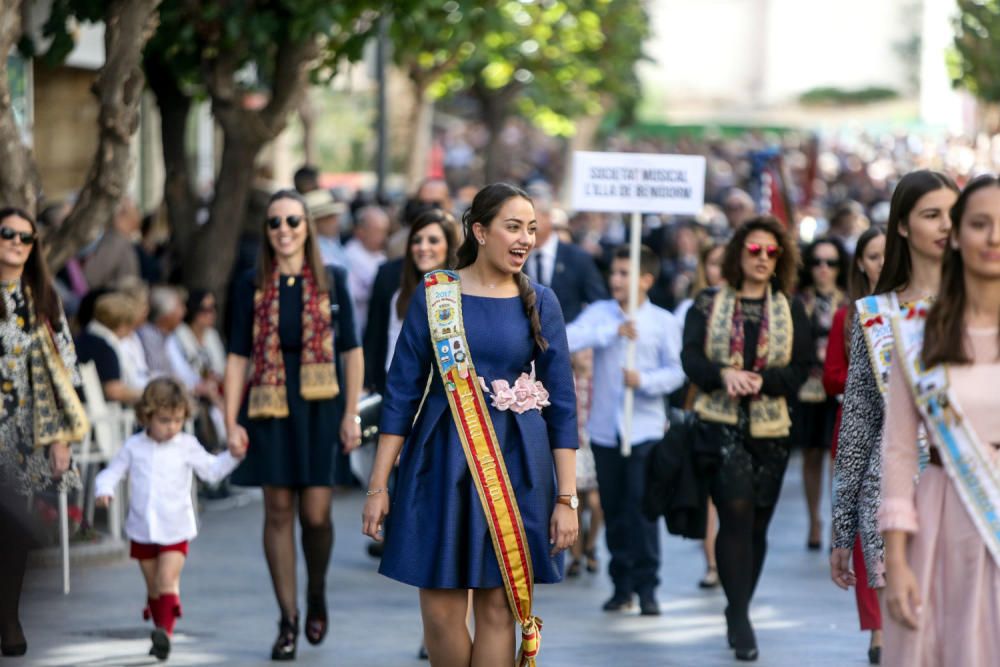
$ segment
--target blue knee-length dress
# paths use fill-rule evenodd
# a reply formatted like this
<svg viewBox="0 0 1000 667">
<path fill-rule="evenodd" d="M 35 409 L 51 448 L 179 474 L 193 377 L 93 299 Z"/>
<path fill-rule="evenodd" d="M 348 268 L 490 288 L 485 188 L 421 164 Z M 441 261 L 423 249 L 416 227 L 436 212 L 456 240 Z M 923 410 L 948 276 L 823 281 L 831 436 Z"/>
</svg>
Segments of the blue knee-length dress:
<svg viewBox="0 0 1000 667">
<path fill-rule="evenodd" d="M 480 499 L 474 486 L 433 355 L 423 288 L 419 286 L 411 300 L 388 375 L 380 426 L 382 433 L 406 436 L 385 528 L 385 548 L 379 572 L 389 577 L 422 588 L 495 588 L 503 585 Z M 536 377 L 549 391 L 551 406 L 522 413 L 489 409 L 523 521 L 537 583 L 556 583 L 563 578 L 563 557 L 550 557 L 549 526 L 557 492 L 552 448 L 577 449 L 576 398 L 562 313 L 554 293 L 546 287 L 533 283 L 547 349 L 544 353 L 535 345 L 520 297 L 496 298 L 462 295 L 462 308 L 467 340 L 476 371 L 488 383 L 503 378 L 511 384 L 535 362 Z M 422 408 L 418 411 L 430 373 L 433 380 Z"/>
</svg>

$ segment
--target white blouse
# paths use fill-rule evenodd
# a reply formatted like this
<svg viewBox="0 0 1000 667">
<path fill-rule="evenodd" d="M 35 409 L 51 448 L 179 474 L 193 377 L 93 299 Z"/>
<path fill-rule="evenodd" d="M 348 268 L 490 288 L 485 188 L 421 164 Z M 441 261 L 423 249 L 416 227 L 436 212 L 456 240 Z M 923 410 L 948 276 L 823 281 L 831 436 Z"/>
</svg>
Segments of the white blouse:
<svg viewBox="0 0 1000 667">
<path fill-rule="evenodd" d="M 163 443 L 156 442 L 143 431 L 130 437 L 105 469 L 95 479 L 95 493 L 97 497 L 114 495 L 115 487 L 125 474 L 129 473 L 129 506 L 125 529 L 130 539 L 137 542 L 167 545 L 191 539 L 197 535 L 197 524 L 191 498 L 192 470 L 200 479 L 211 483 L 220 481 L 237 467 L 240 462 L 225 451 L 217 455 L 209 454 L 194 436 L 183 432 Z"/>
</svg>

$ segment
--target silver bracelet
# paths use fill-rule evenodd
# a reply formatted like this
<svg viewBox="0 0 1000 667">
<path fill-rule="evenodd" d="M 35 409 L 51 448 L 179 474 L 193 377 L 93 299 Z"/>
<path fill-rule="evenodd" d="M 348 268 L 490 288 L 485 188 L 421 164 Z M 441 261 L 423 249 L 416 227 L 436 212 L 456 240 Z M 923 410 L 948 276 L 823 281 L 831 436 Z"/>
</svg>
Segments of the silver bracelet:
<svg viewBox="0 0 1000 667">
<path fill-rule="evenodd" d="M 366 491 L 366 496 L 370 497 L 388 491 L 388 488 L 381 488 L 371 489 Z"/>
</svg>

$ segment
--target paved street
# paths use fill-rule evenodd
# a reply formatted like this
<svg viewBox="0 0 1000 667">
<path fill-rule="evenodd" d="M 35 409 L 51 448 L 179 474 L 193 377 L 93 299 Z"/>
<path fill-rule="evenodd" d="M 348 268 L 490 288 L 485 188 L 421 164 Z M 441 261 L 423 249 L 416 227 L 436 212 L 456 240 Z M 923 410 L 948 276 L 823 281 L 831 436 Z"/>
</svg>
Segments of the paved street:
<svg viewBox="0 0 1000 667">
<path fill-rule="evenodd" d="M 546 623 L 541 664 L 545 667 L 678 665 L 736 665 L 725 646 L 722 592 L 701 592 L 695 585 L 703 571 L 700 544 L 664 536 L 661 601 L 664 613 L 660 618 L 604 614 L 599 607 L 611 590 L 605 573 L 540 588 L 536 610 Z M 259 540 L 262 505 L 254 493 L 235 500 L 215 501 L 202 515 L 202 535 L 194 542 L 182 582 L 184 617 L 180 620 L 169 665 L 267 665 L 278 617 Z M 771 535 L 771 549 L 753 611 L 763 666 L 837 666 L 866 665 L 867 635 L 858 631 L 852 594 L 840 592 L 829 582 L 826 553 L 805 551 L 806 522 L 798 458 L 793 459 Z M 136 564 L 125 561 L 74 569 L 72 595 L 62 596 L 57 570 L 30 571 L 23 617 L 30 648 L 27 659 L 2 663 L 48 666 L 144 665 L 156 663 L 147 655 L 149 627 L 139 617 L 146 595 Z M 424 664 L 414 659 L 421 635 L 415 590 L 378 576 L 358 527 L 363 495 L 355 493 L 334 499 L 337 539 L 329 581 L 332 630 L 325 643 L 317 649 L 300 640 L 298 663 L 308 665 L 361 665 L 367 667 L 401 667 Z"/>
</svg>

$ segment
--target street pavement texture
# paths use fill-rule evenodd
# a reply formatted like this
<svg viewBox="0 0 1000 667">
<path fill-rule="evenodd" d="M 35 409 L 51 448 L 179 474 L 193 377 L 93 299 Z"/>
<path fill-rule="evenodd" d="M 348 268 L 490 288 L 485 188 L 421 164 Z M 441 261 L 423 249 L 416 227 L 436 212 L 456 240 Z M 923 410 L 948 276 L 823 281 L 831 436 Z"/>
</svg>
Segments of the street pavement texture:
<svg viewBox="0 0 1000 667">
<path fill-rule="evenodd" d="M 660 601 L 663 613 L 660 617 L 602 613 L 601 605 L 611 592 L 606 553 L 601 553 L 601 573 L 537 588 L 535 612 L 545 620 L 540 667 L 716 666 L 737 664 L 725 643 L 724 596 L 720 589 L 704 592 L 696 587 L 704 568 L 700 543 L 663 535 Z M 209 503 L 201 515 L 201 535 L 194 541 L 182 578 L 183 617 L 178 621 L 169 665 L 267 665 L 279 618 L 259 538 L 263 508 L 258 493 L 250 491 L 236 497 Z M 796 455 L 791 461 L 779 507 L 770 532 L 770 550 L 752 610 L 763 667 L 844 667 L 865 665 L 868 635 L 859 631 L 853 593 L 840 591 L 829 581 L 826 549 L 812 553 L 805 549 L 807 522 L 801 483 L 801 460 Z M 81 566 L 72 571 L 72 594 L 63 597 L 58 569 L 33 569 L 28 574 L 21 618 L 30 642 L 28 656 L 1 662 L 46 667 L 101 667 L 157 664 L 148 654 L 150 625 L 140 620 L 146 592 L 136 563 L 123 560 L 109 564 Z M 298 664 L 376 667 L 416 667 L 429 664 L 415 659 L 422 635 L 416 590 L 376 574 L 376 562 L 366 554 L 366 539 L 359 533 L 363 493 L 353 492 L 334 497 L 336 542 L 327 586 L 332 629 L 323 644 L 315 648 L 300 638 Z M 303 591 L 305 573 L 300 556 L 299 591 Z"/>
</svg>

